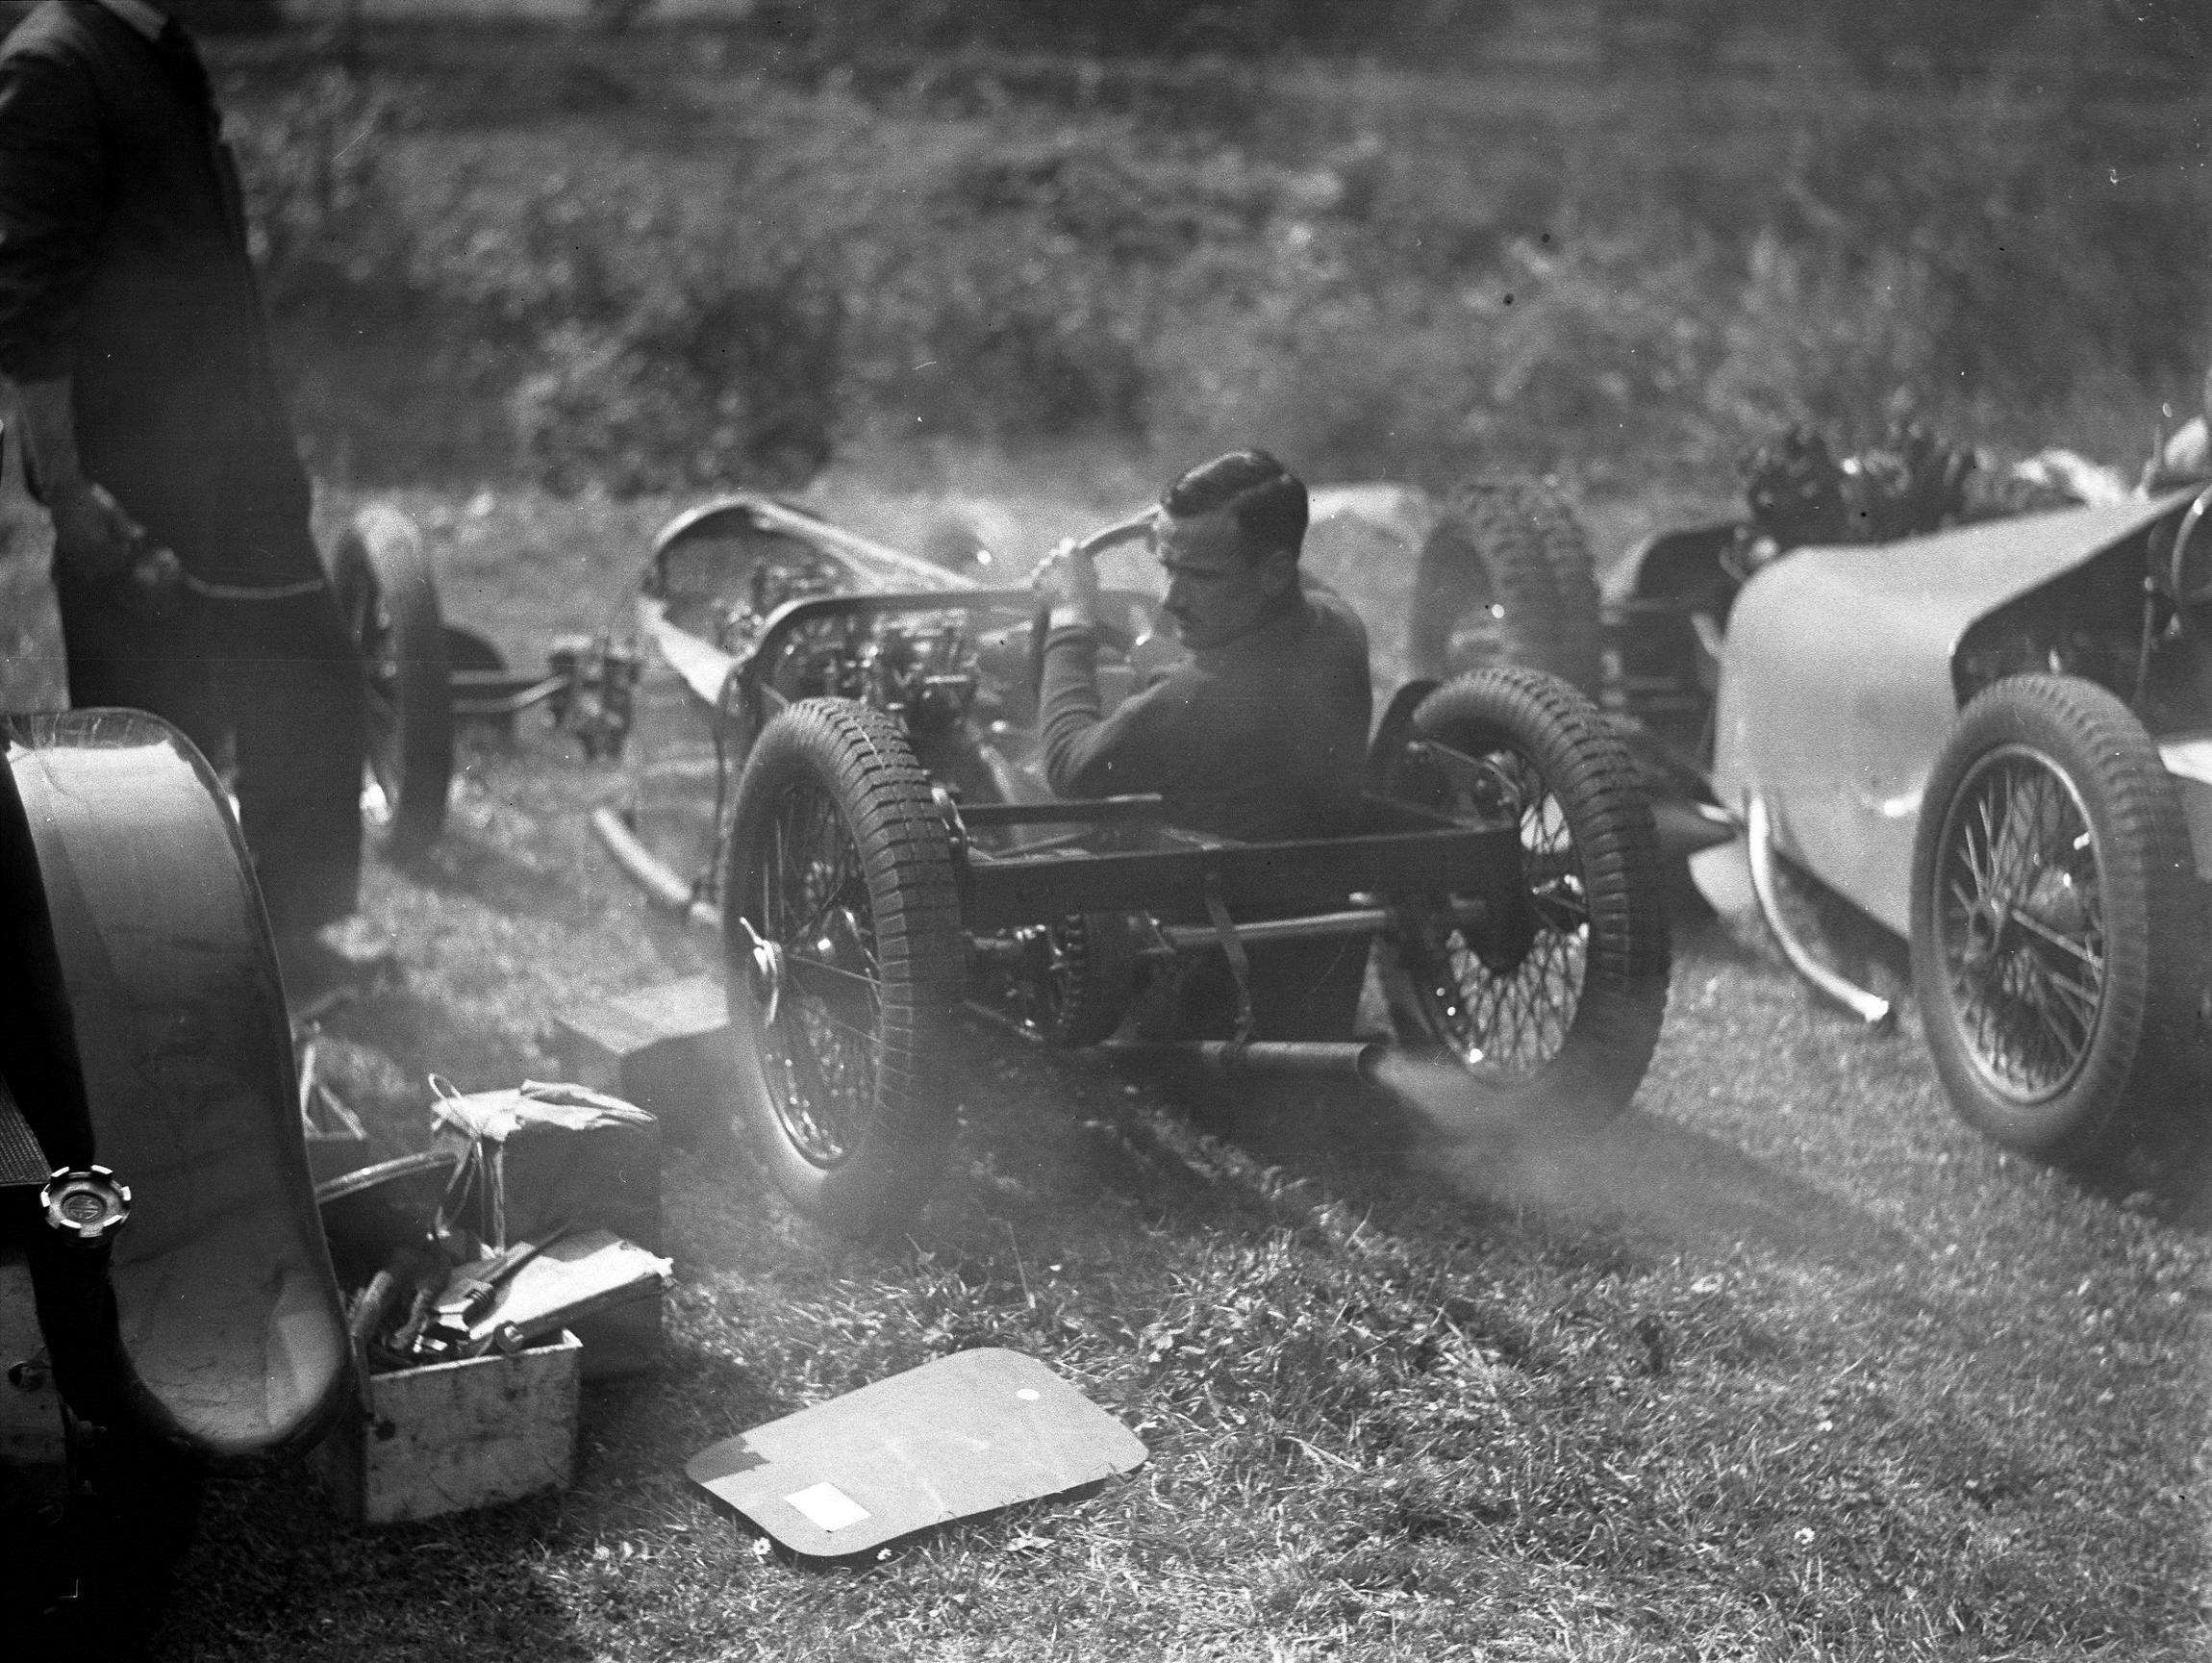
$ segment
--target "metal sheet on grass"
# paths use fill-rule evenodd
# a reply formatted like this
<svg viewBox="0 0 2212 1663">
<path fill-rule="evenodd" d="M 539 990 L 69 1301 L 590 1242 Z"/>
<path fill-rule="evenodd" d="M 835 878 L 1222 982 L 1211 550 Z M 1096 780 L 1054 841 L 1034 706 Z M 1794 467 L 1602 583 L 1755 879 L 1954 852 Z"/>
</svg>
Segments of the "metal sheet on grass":
<svg viewBox="0 0 2212 1663">
<path fill-rule="evenodd" d="M 1133 1433 L 1037 1359 L 997 1348 L 953 1354 L 714 1445 L 686 1464 L 690 1480 L 795 1552 L 814 1557 L 845 1557 L 934 1525 L 1071 1490 L 1136 1468 L 1147 1452 Z"/>
</svg>

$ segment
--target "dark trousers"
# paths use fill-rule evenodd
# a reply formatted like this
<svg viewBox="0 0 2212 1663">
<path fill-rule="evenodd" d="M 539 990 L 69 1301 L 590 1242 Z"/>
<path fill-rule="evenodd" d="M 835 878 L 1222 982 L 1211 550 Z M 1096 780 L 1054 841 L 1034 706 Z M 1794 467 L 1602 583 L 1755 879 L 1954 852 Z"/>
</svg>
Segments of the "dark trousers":
<svg viewBox="0 0 2212 1663">
<path fill-rule="evenodd" d="M 117 706 L 146 710 L 177 725 L 208 757 L 218 758 L 229 741 L 241 826 L 272 925 L 279 933 L 308 930 L 348 916 L 356 904 L 360 864 L 364 707 L 363 665 L 329 588 L 283 599 L 218 600 L 187 594 L 175 614 L 155 621 L 134 609 L 120 583 L 83 584 L 59 577 L 56 582 L 72 707 Z"/>
</svg>

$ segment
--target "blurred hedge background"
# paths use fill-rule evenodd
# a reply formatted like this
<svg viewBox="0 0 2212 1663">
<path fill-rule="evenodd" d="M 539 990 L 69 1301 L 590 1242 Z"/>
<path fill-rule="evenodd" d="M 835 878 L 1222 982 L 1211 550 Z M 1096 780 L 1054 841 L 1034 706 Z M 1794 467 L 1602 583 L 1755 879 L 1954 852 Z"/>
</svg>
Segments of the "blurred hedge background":
<svg viewBox="0 0 2212 1663">
<path fill-rule="evenodd" d="M 359 480 L 512 475 L 626 491 L 806 477 L 840 447 L 899 441 L 1094 441 L 1172 459 L 1258 439 L 1320 477 L 1451 478 L 1481 467 L 1538 467 L 1620 492 L 1661 479 L 1725 482 L 1744 449 L 1793 419 L 1870 433 L 1903 410 L 1998 446 L 2066 442 L 2123 463 L 2142 455 L 2163 400 L 2185 416 L 2205 365 L 2212 239 L 2204 40 L 2197 8 L 2159 0 L 1616 0 L 1537 7 L 1532 0 L 1259 0 L 1234 6 L 1175 0 L 773 0 L 667 16 L 609 3 L 572 26 L 369 14 L 351 31 L 314 13 L 216 47 L 303 424 L 323 472 Z"/>
</svg>

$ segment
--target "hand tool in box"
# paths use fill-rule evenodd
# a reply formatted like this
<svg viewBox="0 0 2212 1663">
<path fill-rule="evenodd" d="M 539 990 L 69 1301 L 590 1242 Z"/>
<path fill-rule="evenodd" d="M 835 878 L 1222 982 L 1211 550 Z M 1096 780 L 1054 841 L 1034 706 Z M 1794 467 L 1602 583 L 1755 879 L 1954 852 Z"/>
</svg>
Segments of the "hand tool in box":
<svg viewBox="0 0 2212 1663">
<path fill-rule="evenodd" d="M 482 1319 L 495 1301 L 499 1288 L 540 1252 L 568 1234 L 571 1226 L 566 1221 L 556 1225 L 537 1243 L 517 1243 L 485 1264 L 482 1269 L 451 1288 L 439 1301 L 440 1316 L 449 1322 L 458 1315 L 459 1325 L 468 1326 Z"/>
</svg>

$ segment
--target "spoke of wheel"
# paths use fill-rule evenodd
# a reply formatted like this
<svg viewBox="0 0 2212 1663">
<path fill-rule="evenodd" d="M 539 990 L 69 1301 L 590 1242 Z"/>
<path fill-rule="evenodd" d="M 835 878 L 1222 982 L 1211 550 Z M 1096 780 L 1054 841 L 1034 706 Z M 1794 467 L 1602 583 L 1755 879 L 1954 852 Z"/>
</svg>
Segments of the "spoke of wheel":
<svg viewBox="0 0 2212 1663">
<path fill-rule="evenodd" d="M 791 1089 L 790 1100 L 784 1105 L 785 1119 L 801 1134 L 800 1140 L 810 1157 L 834 1160 L 843 1147 L 835 1128 L 815 1109 L 817 1102 L 826 1108 L 834 1096 L 803 1011 L 794 1000 L 792 1007 L 781 1016 L 777 1026 L 794 1031 L 789 1036 L 797 1043 L 778 1046 L 787 1063 L 787 1084 Z"/>
<path fill-rule="evenodd" d="M 2022 836 L 2017 811 L 2020 784 L 2008 771 L 1998 782 L 2000 792 L 1990 798 L 1996 828 L 1991 859 L 1992 893 L 2001 894 L 2016 887 Z"/>
<path fill-rule="evenodd" d="M 2099 989 L 2078 984 L 2047 966 L 2042 966 L 2030 972 L 2034 985 L 2059 992 L 2077 1001 L 2077 1008 L 2089 1019 L 2094 1019 L 2101 995 Z"/>
<path fill-rule="evenodd" d="M 1960 920 L 1971 916 L 1974 909 L 1975 899 L 1963 882 L 1953 876 L 1948 885 L 1952 894 L 1953 906 L 1946 918 Z"/>
<path fill-rule="evenodd" d="M 851 852 L 851 840 L 842 836 L 842 827 L 834 806 L 824 798 L 817 802 L 814 844 L 817 847 L 834 839 L 835 855 L 819 894 L 812 898 L 807 918 L 791 939 L 797 942 L 810 939 L 820 926 L 844 892 L 847 855 Z M 810 868 L 810 875 L 819 868 Z"/>
<path fill-rule="evenodd" d="M 1976 811 L 1981 822 L 1980 862 L 1974 869 L 1977 887 L 1983 894 L 1990 894 L 1997 876 L 1997 831 L 1993 800 L 1986 787 L 1977 796 Z M 1971 860 L 1974 845 L 1970 830 L 1967 841 Z"/>
<path fill-rule="evenodd" d="M 1995 880 L 1995 862 L 1994 832 L 1989 822 L 1989 806 L 1986 796 L 1977 805 L 1983 824 L 1978 829 L 1971 824 L 1963 828 L 1962 851 L 1977 899 L 1992 893 Z"/>
<path fill-rule="evenodd" d="M 833 976 L 861 984 L 872 990 L 880 990 L 880 982 L 876 976 L 867 972 L 849 970 L 808 955 L 800 954 L 789 954 L 786 962 L 804 962 L 809 974 Z M 839 1023 L 846 1031 L 856 1031 L 849 1024 Z M 822 1002 L 816 996 L 816 1003 Z"/>
<path fill-rule="evenodd" d="M 2101 957 L 2071 937 L 2050 928 L 2023 908 L 2016 905 L 2008 909 L 2011 920 L 2031 934 L 2051 946 L 2066 951 L 2079 960 L 2093 972 L 2101 977 L 2103 967 Z"/>
<path fill-rule="evenodd" d="M 1513 974 L 1494 977 L 1469 949 L 1462 947 L 1459 962 L 1450 967 L 1464 1016 L 1463 1052 L 1479 1051 L 1480 1061 L 1511 1073 L 1527 1072 L 1548 1061 L 1565 1042 L 1583 971 L 1578 960 L 1584 945 L 1578 935 L 1563 933 L 1542 936 Z"/>
<path fill-rule="evenodd" d="M 761 931 L 768 940 L 783 940 L 785 908 L 784 897 L 789 892 L 792 879 L 788 848 L 788 800 L 779 803 L 770 823 L 770 857 L 767 864 L 769 875 L 764 877 L 762 906 Z"/>
</svg>

